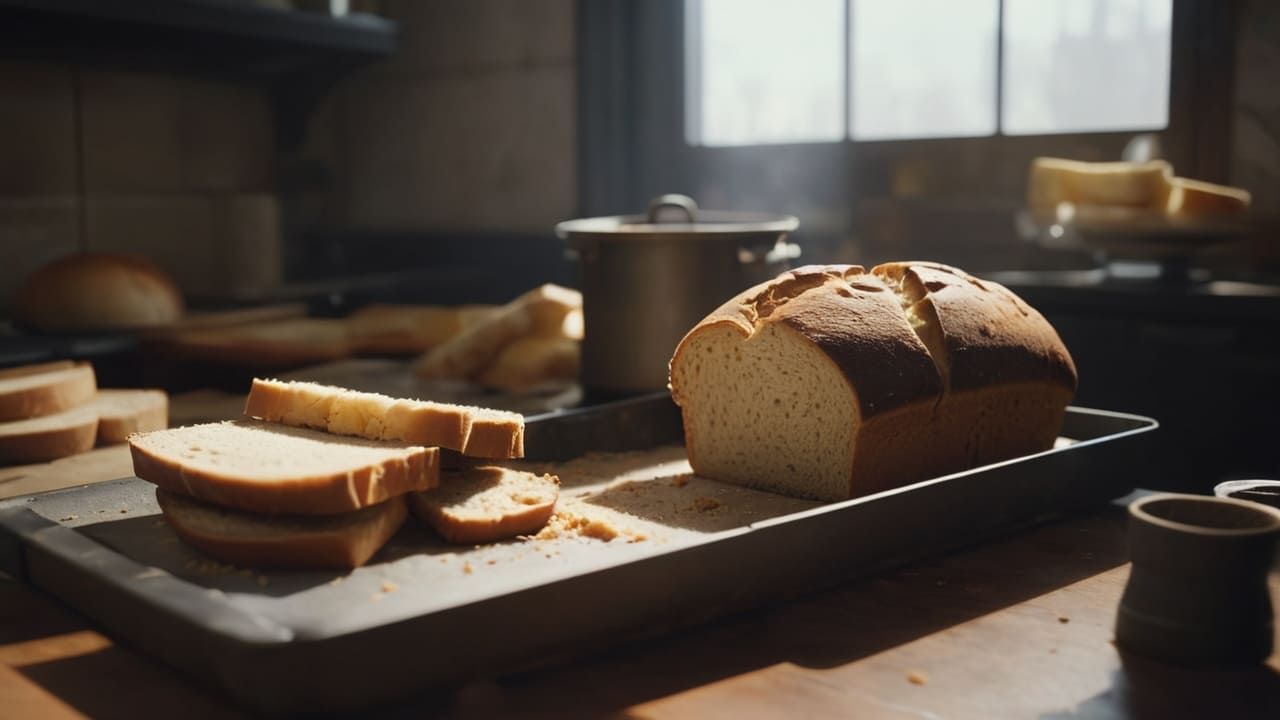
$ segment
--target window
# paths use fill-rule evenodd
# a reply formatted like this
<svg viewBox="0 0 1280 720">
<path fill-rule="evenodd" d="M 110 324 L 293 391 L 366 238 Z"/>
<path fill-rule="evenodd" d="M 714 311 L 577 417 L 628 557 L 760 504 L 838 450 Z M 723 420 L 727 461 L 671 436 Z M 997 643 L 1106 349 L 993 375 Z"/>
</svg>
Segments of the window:
<svg viewBox="0 0 1280 720">
<path fill-rule="evenodd" d="M 767 0 L 686 0 L 686 138 L 691 145 L 719 146 L 946 137 L 969 137 L 1161 129 L 1168 125 L 1172 0 L 793 0 L 784 4 Z"/>
</svg>

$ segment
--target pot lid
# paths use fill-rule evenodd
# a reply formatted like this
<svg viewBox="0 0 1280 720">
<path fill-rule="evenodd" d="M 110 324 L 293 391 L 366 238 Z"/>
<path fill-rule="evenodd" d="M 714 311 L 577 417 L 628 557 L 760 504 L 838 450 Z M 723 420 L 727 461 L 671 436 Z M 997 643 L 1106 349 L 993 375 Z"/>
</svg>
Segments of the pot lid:
<svg viewBox="0 0 1280 720">
<path fill-rule="evenodd" d="M 629 240 L 635 239 L 712 238 L 761 234 L 776 235 L 795 230 L 800 222 L 795 216 L 752 212 L 700 210 L 692 198 L 677 194 L 669 194 L 653 199 L 645 215 L 624 215 L 577 219 L 558 223 L 556 233 L 562 240 L 577 235 L 589 235 L 604 239 Z"/>
</svg>

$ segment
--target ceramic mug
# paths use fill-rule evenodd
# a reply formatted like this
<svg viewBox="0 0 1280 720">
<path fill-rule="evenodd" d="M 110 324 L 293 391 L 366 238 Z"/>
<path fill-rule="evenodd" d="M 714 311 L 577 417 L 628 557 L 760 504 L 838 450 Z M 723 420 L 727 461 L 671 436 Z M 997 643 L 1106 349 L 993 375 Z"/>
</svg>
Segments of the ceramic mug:
<svg viewBox="0 0 1280 720">
<path fill-rule="evenodd" d="M 1191 495 L 1157 494 L 1138 499 L 1129 505 L 1129 541 L 1132 567 L 1116 619 L 1116 644 L 1131 651 L 1180 664 L 1212 666 L 1243 665 L 1262 661 L 1270 655 L 1273 642 L 1273 610 L 1266 580 L 1280 529 L 1280 510 L 1235 499 Z"/>
</svg>

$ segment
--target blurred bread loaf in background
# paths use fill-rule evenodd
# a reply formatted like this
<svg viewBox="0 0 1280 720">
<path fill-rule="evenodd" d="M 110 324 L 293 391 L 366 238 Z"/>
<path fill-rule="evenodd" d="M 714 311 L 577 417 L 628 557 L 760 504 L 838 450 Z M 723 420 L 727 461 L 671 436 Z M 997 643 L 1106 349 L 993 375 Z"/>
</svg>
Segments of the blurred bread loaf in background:
<svg viewBox="0 0 1280 720">
<path fill-rule="evenodd" d="M 47 333 L 132 329 L 162 326 L 177 322 L 184 314 L 184 302 L 182 294 L 170 275 L 149 260 L 137 256 L 96 253 L 84 253 L 61 258 L 33 272 L 19 289 L 14 299 L 13 315 L 15 322 L 24 328 Z"/>
<path fill-rule="evenodd" d="M 1095 208 L 1122 209 L 1180 219 L 1214 216 L 1218 217 L 1243 214 L 1250 207 L 1251 195 L 1247 190 L 1175 176 L 1173 166 L 1162 159 L 1142 162 L 1088 162 L 1040 156 L 1032 162 L 1027 181 L 1027 208 L 1038 217 L 1055 218 L 1063 205 L 1071 205 L 1075 210 Z"/>
</svg>

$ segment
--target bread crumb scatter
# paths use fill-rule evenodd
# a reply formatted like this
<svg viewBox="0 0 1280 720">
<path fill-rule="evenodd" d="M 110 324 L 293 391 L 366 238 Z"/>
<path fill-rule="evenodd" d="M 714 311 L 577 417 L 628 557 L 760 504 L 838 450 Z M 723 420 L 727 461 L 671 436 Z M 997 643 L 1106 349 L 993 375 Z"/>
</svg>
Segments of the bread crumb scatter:
<svg viewBox="0 0 1280 720">
<path fill-rule="evenodd" d="M 907 679 L 911 684 L 921 686 L 927 684 L 927 677 L 923 672 L 917 671 L 912 671 L 907 673 Z"/>
<path fill-rule="evenodd" d="M 474 571 L 471 564 L 469 561 L 464 563 L 462 570 L 464 574 L 470 574 Z"/>
<path fill-rule="evenodd" d="M 73 514 L 65 516 L 59 519 L 59 522 L 67 522 L 75 520 L 80 516 Z"/>
<path fill-rule="evenodd" d="M 381 593 L 388 593 L 393 592 L 399 589 L 399 587 L 397 583 L 390 581 L 384 581 L 381 586 Z"/>
<path fill-rule="evenodd" d="M 688 484 L 691 478 L 691 475 L 686 473 L 674 476 L 671 480 L 671 485 L 678 488 L 683 488 Z"/>
<path fill-rule="evenodd" d="M 710 512 L 720 507 L 721 505 L 720 501 L 710 497 L 704 496 L 699 496 L 694 501 L 694 508 L 700 512 Z"/>
</svg>

